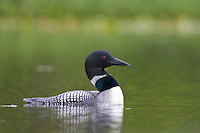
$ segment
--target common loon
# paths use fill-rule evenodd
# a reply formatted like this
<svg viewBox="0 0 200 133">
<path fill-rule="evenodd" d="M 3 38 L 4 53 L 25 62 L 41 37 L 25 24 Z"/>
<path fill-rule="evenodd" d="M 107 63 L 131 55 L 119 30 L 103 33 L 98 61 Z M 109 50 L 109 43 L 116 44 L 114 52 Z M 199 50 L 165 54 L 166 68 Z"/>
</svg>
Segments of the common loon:
<svg viewBox="0 0 200 133">
<path fill-rule="evenodd" d="M 105 68 L 113 65 L 124 66 L 129 66 L 131 65 L 119 59 L 115 58 L 112 54 L 107 51 L 101 50 L 96 50 L 89 54 L 85 62 L 85 70 L 88 77 L 91 82 L 98 90 L 99 91 L 89 91 L 81 90 L 69 91 L 55 96 L 47 97 L 24 98 L 23 101 L 24 101 L 31 104 L 40 104 L 45 105 L 43 104 L 61 105 L 78 104 L 97 105 L 101 104 L 106 105 L 123 105 L 124 103 L 124 99 L 122 91 L 117 81 L 109 74 L 104 70 Z"/>
</svg>

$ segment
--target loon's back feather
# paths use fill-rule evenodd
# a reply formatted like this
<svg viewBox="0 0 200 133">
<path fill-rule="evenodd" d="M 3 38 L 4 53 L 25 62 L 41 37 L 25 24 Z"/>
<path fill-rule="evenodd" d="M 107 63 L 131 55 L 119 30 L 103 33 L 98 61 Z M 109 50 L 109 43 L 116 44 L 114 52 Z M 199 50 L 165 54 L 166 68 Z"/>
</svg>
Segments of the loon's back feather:
<svg viewBox="0 0 200 133">
<path fill-rule="evenodd" d="M 22 100 L 28 103 L 35 104 L 53 104 L 60 105 L 69 104 L 78 103 L 87 102 L 87 100 L 98 97 L 99 91 L 88 91 L 80 90 L 76 90 L 74 91 L 69 91 L 55 96 L 47 97 L 37 97 L 29 98 L 25 98 Z"/>
</svg>

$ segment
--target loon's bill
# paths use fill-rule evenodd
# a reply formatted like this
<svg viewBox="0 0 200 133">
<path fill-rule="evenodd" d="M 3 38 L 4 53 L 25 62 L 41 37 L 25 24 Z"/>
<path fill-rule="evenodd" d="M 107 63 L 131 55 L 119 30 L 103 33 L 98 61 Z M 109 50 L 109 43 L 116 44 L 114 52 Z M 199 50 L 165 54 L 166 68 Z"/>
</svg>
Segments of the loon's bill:
<svg viewBox="0 0 200 133">
<path fill-rule="evenodd" d="M 69 91 L 55 96 L 47 97 L 42 97 L 24 98 L 23 101 L 24 101 L 31 104 L 38 104 L 45 105 L 43 104 L 60 105 L 76 104 L 89 105 L 123 105 L 124 103 L 124 97 L 121 89 L 117 81 L 109 74 L 104 70 L 107 67 L 115 65 L 122 66 L 130 66 L 130 64 L 126 62 L 116 58 L 113 55 L 107 51 L 101 50 L 91 52 L 86 59 L 85 64 L 85 70 L 88 77 L 90 81 L 98 90 L 99 91 L 89 91 L 79 90 Z"/>
</svg>

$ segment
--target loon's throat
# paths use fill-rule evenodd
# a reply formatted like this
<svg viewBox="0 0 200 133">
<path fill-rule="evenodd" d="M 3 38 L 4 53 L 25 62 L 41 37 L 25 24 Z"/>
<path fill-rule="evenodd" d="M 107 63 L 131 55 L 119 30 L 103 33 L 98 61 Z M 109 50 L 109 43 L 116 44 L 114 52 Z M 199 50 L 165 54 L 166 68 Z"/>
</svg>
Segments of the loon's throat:
<svg viewBox="0 0 200 133">
<path fill-rule="evenodd" d="M 109 74 L 106 74 L 102 75 L 96 75 L 90 80 L 93 85 L 96 86 L 97 89 L 101 92 L 105 90 L 109 89 L 116 86 L 119 86 L 118 82 L 110 75 Z"/>
</svg>

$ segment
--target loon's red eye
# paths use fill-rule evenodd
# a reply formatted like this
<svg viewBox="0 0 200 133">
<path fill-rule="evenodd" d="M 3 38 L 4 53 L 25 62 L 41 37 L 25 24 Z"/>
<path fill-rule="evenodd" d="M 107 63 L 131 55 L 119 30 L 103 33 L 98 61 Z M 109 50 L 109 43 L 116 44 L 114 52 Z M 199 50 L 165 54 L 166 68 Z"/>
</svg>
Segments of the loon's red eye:
<svg viewBox="0 0 200 133">
<path fill-rule="evenodd" d="M 104 59 L 106 59 L 106 56 L 101 57 Z"/>
</svg>

